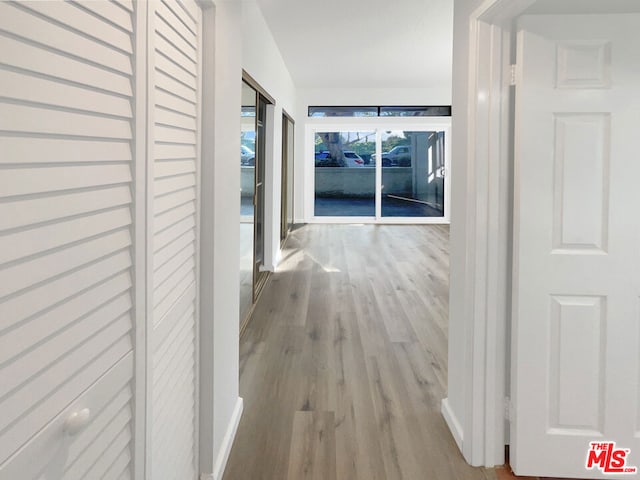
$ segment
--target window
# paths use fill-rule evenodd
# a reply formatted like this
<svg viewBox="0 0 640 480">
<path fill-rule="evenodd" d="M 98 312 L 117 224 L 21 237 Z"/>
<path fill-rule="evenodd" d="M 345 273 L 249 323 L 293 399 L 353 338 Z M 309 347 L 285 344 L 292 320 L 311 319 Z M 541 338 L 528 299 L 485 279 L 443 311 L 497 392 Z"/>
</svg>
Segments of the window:
<svg viewBox="0 0 640 480">
<path fill-rule="evenodd" d="M 388 218 L 409 220 L 418 218 L 448 221 L 448 213 L 445 207 L 448 190 L 445 174 L 445 144 L 446 126 L 433 125 L 432 127 L 404 129 L 390 128 L 314 130 L 314 218 L 360 217 L 364 221 L 383 221 Z"/>
<path fill-rule="evenodd" d="M 418 106 L 414 107 L 396 106 L 382 106 L 379 111 L 379 116 L 417 117 L 451 116 L 451 106 Z"/>
<path fill-rule="evenodd" d="M 444 117 L 451 116 L 451 106 L 308 106 L 308 117 Z"/>
<path fill-rule="evenodd" d="M 311 117 L 378 117 L 378 107 L 355 107 L 343 106 L 321 107 L 316 107 L 310 106 L 308 110 L 308 116 Z"/>
</svg>

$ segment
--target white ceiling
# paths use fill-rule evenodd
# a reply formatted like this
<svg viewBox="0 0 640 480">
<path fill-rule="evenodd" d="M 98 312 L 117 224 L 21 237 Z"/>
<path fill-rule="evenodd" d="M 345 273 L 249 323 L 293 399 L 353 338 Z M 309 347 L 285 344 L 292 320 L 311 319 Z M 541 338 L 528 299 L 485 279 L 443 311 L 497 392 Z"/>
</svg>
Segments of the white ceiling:
<svg viewBox="0 0 640 480">
<path fill-rule="evenodd" d="M 617 13 L 640 13 L 640 0 L 539 0 L 529 8 L 526 13 L 535 14 L 594 14 Z"/>
<path fill-rule="evenodd" d="M 451 87 L 453 0 L 256 0 L 260 7 L 296 85 L 302 87 L 329 88 L 408 88 Z"/>
</svg>

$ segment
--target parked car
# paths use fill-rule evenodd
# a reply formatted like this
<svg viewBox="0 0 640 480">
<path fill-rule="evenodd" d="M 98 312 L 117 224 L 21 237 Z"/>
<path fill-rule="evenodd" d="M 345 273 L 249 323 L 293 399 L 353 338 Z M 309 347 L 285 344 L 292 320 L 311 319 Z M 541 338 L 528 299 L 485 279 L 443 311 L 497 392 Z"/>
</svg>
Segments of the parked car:
<svg viewBox="0 0 640 480">
<path fill-rule="evenodd" d="M 385 157 L 390 165 L 391 166 L 411 166 L 412 152 L 411 146 L 407 145 L 401 145 L 393 147 L 389 152 L 382 152 L 383 167 L 385 162 Z"/>
<path fill-rule="evenodd" d="M 390 161 L 388 157 L 384 156 L 384 153 L 383 155 L 382 162 L 382 166 L 384 167 L 388 167 L 392 166 Z M 377 154 L 373 153 L 375 154 L 371 154 L 370 163 L 371 166 L 375 166 L 377 162 Z"/>
<path fill-rule="evenodd" d="M 255 153 L 251 149 L 244 145 L 241 145 L 241 153 L 240 151 L 241 165 L 244 166 L 255 166 Z"/>
<path fill-rule="evenodd" d="M 343 153 L 345 158 L 346 166 L 349 167 L 363 167 L 364 165 L 364 160 L 356 153 L 352 151 L 344 151 Z"/>
<path fill-rule="evenodd" d="M 336 160 L 332 158 L 329 151 L 315 152 L 315 167 L 335 167 L 342 166 Z M 344 151 L 343 153 L 345 161 L 345 167 L 364 167 L 364 160 L 356 153 L 352 151 Z"/>
<path fill-rule="evenodd" d="M 411 146 L 405 145 L 403 146 L 396 146 L 387 152 L 382 152 L 382 166 L 385 167 L 402 166 L 407 167 L 411 166 L 412 152 Z M 371 155 L 371 162 L 375 164 L 377 157 L 376 153 Z"/>
</svg>

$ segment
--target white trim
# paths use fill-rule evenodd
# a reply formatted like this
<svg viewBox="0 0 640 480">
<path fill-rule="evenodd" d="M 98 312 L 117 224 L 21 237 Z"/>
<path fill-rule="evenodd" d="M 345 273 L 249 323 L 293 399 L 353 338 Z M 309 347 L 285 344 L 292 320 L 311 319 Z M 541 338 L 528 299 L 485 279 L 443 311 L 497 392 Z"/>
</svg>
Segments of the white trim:
<svg viewBox="0 0 640 480">
<path fill-rule="evenodd" d="M 441 408 L 441 413 L 446 423 L 449 428 L 456 443 L 459 449 L 462 450 L 463 444 L 463 430 L 459 421 L 459 420 L 452 409 L 449 403 L 448 398 L 442 399 Z"/>
<path fill-rule="evenodd" d="M 197 135 L 196 146 L 197 150 L 196 163 L 196 240 L 195 261 L 196 295 L 194 301 L 195 342 L 194 357 L 195 368 L 194 377 L 194 449 L 193 454 L 195 471 L 198 471 L 200 463 L 200 389 L 201 367 L 200 358 L 201 340 L 200 336 L 201 326 L 201 277 L 202 215 L 202 158 L 203 150 L 202 146 L 204 129 L 206 125 L 203 119 L 203 90 L 205 83 L 203 79 L 204 68 L 203 63 L 204 56 L 203 51 L 205 45 L 203 38 L 205 15 L 205 10 L 209 5 L 197 2 L 197 6 L 200 11 L 200 18 L 198 23 L 197 42 L 198 54 L 197 77 Z"/>
<path fill-rule="evenodd" d="M 471 15 L 471 22 L 477 21 L 502 27 L 507 31 L 510 29 L 512 20 L 523 13 L 529 7 L 534 4 L 538 0 L 485 0 Z"/>
<path fill-rule="evenodd" d="M 133 454 L 134 476 L 136 480 L 146 479 L 146 462 L 148 457 L 147 440 L 147 430 L 148 384 L 147 373 L 149 358 L 147 346 L 149 321 L 147 299 L 147 198 L 146 194 L 147 182 L 147 84 L 147 58 L 149 53 L 147 42 L 147 13 L 148 3 L 139 1 L 135 6 L 135 53 L 134 57 L 135 85 L 135 130 L 134 134 L 135 144 L 134 168 L 135 181 L 134 239 L 135 277 L 134 282 L 135 310 L 134 366 L 135 372 L 134 456 Z"/>
<path fill-rule="evenodd" d="M 373 224 L 392 225 L 396 224 L 401 225 L 413 224 L 436 225 L 447 225 L 450 223 L 448 219 L 443 217 L 382 217 L 381 221 L 373 217 L 365 217 L 345 216 L 341 217 L 325 216 L 314 216 L 305 223 L 312 224 Z"/>
<path fill-rule="evenodd" d="M 375 177 L 375 215 L 376 219 L 380 219 L 382 216 L 382 177 L 382 129 L 376 129 L 376 134 L 375 145 L 376 155 L 380 160 L 375 167 L 376 172 Z"/>
<path fill-rule="evenodd" d="M 222 479 L 233 443 L 243 411 L 243 399 L 238 396 L 234 410 L 226 431 L 217 457 L 214 466 L 214 470 L 212 476 L 213 480 L 222 480 Z"/>
<path fill-rule="evenodd" d="M 214 415 L 214 374 L 212 365 L 214 357 L 214 318 L 212 292 L 214 292 L 213 280 L 214 260 L 214 205 L 215 151 L 214 135 L 215 131 L 215 61 L 216 10 L 210 2 L 202 1 L 202 16 L 201 45 L 202 49 L 201 78 L 201 95 L 200 115 L 202 132 L 209 132 L 201 137 L 199 202 L 200 206 L 198 222 L 199 227 L 198 312 L 198 457 L 197 471 L 212 470 L 213 461 Z"/>
<path fill-rule="evenodd" d="M 274 104 L 267 103 L 264 130 L 265 139 L 263 193 L 263 226 L 262 233 L 263 237 L 262 241 L 263 247 L 263 267 L 270 271 L 274 270 L 276 252 L 279 248 L 280 244 L 279 228 L 280 222 L 280 209 L 275 208 L 277 202 L 276 197 L 281 191 L 276 192 L 275 186 L 276 174 L 276 145 L 281 142 L 276 142 L 276 120 L 281 123 L 281 119 L 276 115 L 278 110 Z"/>
<path fill-rule="evenodd" d="M 469 352 L 465 365 L 465 393 L 462 419 L 456 419 L 447 399 L 442 402 L 442 411 L 454 436 L 459 436 L 464 457 L 472 465 L 490 467 L 504 463 L 504 445 L 508 430 L 502 416 L 507 380 L 507 334 L 510 295 L 509 272 L 511 261 L 511 169 L 512 161 L 509 157 L 509 77 L 506 73 L 511 63 L 509 57 L 511 21 L 536 0 L 487 0 L 470 15 L 469 32 L 468 120 L 467 124 L 468 144 L 466 167 L 468 178 L 466 189 L 466 236 L 467 254 L 465 259 L 467 276 L 465 288 L 465 349 Z"/>
<path fill-rule="evenodd" d="M 149 480 L 153 479 L 153 413 L 153 327 L 154 283 L 153 279 L 154 251 L 153 245 L 154 229 L 154 176 L 155 140 L 154 136 L 155 116 L 155 86 L 154 82 L 155 60 L 155 13 L 156 5 L 150 1 L 144 3 L 147 22 L 146 40 L 147 44 L 146 55 L 146 73 L 145 78 L 147 87 L 146 98 L 146 140 L 147 144 L 146 157 L 146 252 L 146 311 L 145 319 L 147 328 L 146 347 L 146 437 L 145 468 L 145 479 Z"/>
</svg>

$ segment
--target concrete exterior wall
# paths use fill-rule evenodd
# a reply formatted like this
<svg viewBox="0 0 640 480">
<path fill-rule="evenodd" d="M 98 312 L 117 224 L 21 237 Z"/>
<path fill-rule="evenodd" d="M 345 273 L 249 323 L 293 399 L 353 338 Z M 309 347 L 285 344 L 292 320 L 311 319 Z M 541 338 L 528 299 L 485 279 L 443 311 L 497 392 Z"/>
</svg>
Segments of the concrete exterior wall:
<svg viewBox="0 0 640 480">
<path fill-rule="evenodd" d="M 241 197 L 249 197 L 253 196 L 255 187 L 255 180 L 254 175 L 255 171 L 255 167 L 249 166 L 242 166 L 241 169 Z"/>
<path fill-rule="evenodd" d="M 354 197 L 371 198 L 375 196 L 375 168 L 337 168 L 327 167 L 315 169 L 315 192 L 317 196 L 326 197 Z M 411 194 L 413 187 L 413 169 L 408 167 L 391 167 L 383 169 L 383 174 L 385 190 L 396 193 Z"/>
</svg>

